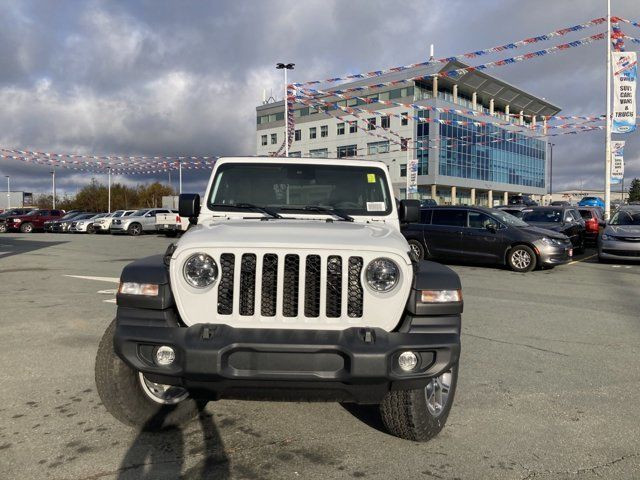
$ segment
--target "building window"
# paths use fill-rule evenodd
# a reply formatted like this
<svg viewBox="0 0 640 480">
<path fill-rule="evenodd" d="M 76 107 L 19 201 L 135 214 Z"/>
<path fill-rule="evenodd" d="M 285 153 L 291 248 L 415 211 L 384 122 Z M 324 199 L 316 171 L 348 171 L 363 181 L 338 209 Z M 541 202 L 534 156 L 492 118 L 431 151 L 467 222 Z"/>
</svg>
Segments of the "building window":
<svg viewBox="0 0 640 480">
<path fill-rule="evenodd" d="M 328 156 L 328 151 L 327 147 L 322 149 L 314 149 L 309 151 L 309 153 L 310 157 L 317 158 L 327 158 Z"/>
<path fill-rule="evenodd" d="M 345 123 L 343 122 L 337 124 L 337 135 L 344 135 L 345 133 Z"/>
<path fill-rule="evenodd" d="M 407 126 L 408 124 L 408 112 L 403 112 L 402 111 L 401 126 Z"/>
<path fill-rule="evenodd" d="M 387 115 L 381 117 L 381 127 L 384 129 L 389 129 L 390 127 L 390 117 Z"/>
<path fill-rule="evenodd" d="M 262 146 L 266 146 L 268 143 L 268 139 L 267 135 L 262 135 L 261 138 L 261 144 Z"/>
<path fill-rule="evenodd" d="M 400 177 L 406 177 L 407 173 L 407 165 L 405 164 L 401 164 L 400 167 Z"/>
<path fill-rule="evenodd" d="M 296 141 L 300 141 L 301 139 L 301 131 L 300 129 L 296 129 L 294 132 L 294 140 Z"/>
<path fill-rule="evenodd" d="M 301 151 L 295 151 L 293 152 L 289 152 L 289 157 L 301 157 Z"/>
<path fill-rule="evenodd" d="M 357 131 L 357 121 L 350 121 L 349 124 L 349 132 L 350 134 L 358 132 Z"/>
<path fill-rule="evenodd" d="M 372 117 L 368 119 L 367 124 L 367 130 L 374 130 L 376 126 L 376 117 Z"/>
<path fill-rule="evenodd" d="M 358 155 L 357 154 L 357 145 L 347 145 L 345 146 L 339 146 L 337 149 L 337 154 L 338 158 L 350 157 Z"/>
<path fill-rule="evenodd" d="M 328 126 L 326 125 L 324 125 L 320 127 L 320 132 L 321 138 L 329 137 L 328 136 Z"/>
<path fill-rule="evenodd" d="M 272 145 L 277 143 L 277 135 L 276 133 L 272 133 L 271 136 L 271 143 Z"/>
<path fill-rule="evenodd" d="M 408 141 L 408 139 L 406 138 L 401 138 L 401 142 L 400 140 L 401 146 L 401 151 L 407 151 Z"/>
<path fill-rule="evenodd" d="M 316 131 L 316 127 L 311 127 L 309 130 L 309 138 L 312 139 L 316 139 L 317 135 Z"/>
<path fill-rule="evenodd" d="M 384 153 L 389 153 L 389 141 L 383 141 L 381 142 L 375 142 L 367 144 L 368 155 L 374 155 Z"/>
</svg>

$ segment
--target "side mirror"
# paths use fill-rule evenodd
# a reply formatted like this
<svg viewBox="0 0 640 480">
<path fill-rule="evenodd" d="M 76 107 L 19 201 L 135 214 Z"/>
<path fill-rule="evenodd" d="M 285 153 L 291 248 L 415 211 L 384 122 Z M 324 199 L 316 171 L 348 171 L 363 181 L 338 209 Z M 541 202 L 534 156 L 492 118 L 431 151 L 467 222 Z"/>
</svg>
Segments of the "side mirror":
<svg viewBox="0 0 640 480">
<path fill-rule="evenodd" d="M 399 212 L 399 218 L 400 222 L 405 223 L 416 223 L 420 221 L 420 200 L 411 200 L 407 199 L 400 201 Z"/>
<path fill-rule="evenodd" d="M 486 225 L 486 229 L 490 232 L 493 233 L 497 233 L 498 227 L 499 226 L 493 223 L 490 223 Z"/>
<path fill-rule="evenodd" d="M 182 217 L 189 218 L 189 222 L 195 225 L 197 222 L 197 218 L 200 213 L 200 194 L 180 194 L 179 197 L 179 216 Z"/>
</svg>

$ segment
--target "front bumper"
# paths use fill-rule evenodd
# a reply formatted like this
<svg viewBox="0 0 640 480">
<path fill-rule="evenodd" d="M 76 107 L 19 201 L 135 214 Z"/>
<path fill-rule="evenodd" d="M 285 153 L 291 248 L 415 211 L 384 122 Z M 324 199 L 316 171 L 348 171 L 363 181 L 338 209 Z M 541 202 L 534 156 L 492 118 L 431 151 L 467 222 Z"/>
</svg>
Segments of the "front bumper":
<svg viewBox="0 0 640 480">
<path fill-rule="evenodd" d="M 538 247 L 539 253 L 539 261 L 541 265 L 548 266 L 552 266 L 565 264 L 571 261 L 573 257 L 573 246 L 569 243 L 561 246 L 550 246 Z"/>
<path fill-rule="evenodd" d="M 611 260 L 619 260 L 640 261 L 640 241 L 636 242 L 615 240 L 600 240 L 598 247 L 598 252 L 599 258 Z"/>
<path fill-rule="evenodd" d="M 160 383 L 184 386 L 195 398 L 251 398 L 333 400 L 370 404 L 379 403 L 389 390 L 423 388 L 431 377 L 439 375 L 458 361 L 460 350 L 460 314 L 428 319 L 428 323 L 438 327 L 425 330 L 424 325 L 416 332 L 387 332 L 381 329 L 351 328 L 340 331 L 322 331 L 275 329 L 250 329 L 236 328 L 223 324 L 200 324 L 189 327 L 151 326 L 149 321 L 126 321 L 127 309 L 120 308 L 114 343 L 116 353 L 131 367 L 142 372 L 151 380 Z M 176 358 L 172 366 L 162 367 L 153 363 L 154 347 L 168 345 L 175 349 Z M 414 372 L 403 373 L 397 365 L 398 354 L 408 350 L 415 352 L 421 359 Z"/>
<path fill-rule="evenodd" d="M 128 225 L 125 228 L 125 225 L 121 224 L 112 224 L 109 229 L 110 233 L 126 233 Z"/>
</svg>

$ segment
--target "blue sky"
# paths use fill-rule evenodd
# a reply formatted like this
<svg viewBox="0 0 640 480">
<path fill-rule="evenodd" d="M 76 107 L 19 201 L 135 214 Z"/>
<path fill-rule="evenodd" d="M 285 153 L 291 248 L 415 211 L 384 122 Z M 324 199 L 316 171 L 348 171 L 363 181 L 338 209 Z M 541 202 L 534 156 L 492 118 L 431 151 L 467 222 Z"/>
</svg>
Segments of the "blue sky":
<svg viewBox="0 0 640 480">
<path fill-rule="evenodd" d="M 281 91 L 281 73 L 273 68 L 278 60 L 297 63 L 291 80 L 302 81 L 423 61 L 428 57 L 429 44 L 434 42 L 438 58 L 514 41 L 584 22 L 606 14 L 606 0 L 423 0 L 403 1 L 361 0 L 341 1 L 319 0 L 277 1 L 239 0 L 210 2 L 204 1 L 3 1 L 0 6 L 0 147 L 91 154 L 150 155 L 230 155 L 255 154 L 255 106 L 261 102 L 263 89 Z M 605 42 L 494 70 L 490 73 L 562 107 L 564 114 L 588 115 L 605 113 Z M 584 186 L 599 188 L 603 183 L 604 132 L 596 132 L 554 139 L 554 189 Z M 49 169 L 0 159 L 0 174 L 12 176 L 12 189 L 39 192 L 50 189 Z M 626 140 L 627 178 L 640 175 L 639 133 L 619 137 Z M 90 180 L 90 174 L 59 170 L 56 178 L 61 191 L 73 192 Z M 640 21 L 638 0 L 613 0 L 613 14 Z M 206 183 L 206 172 L 185 172 L 185 190 L 201 191 Z M 604 25 L 538 45 L 544 47 L 603 31 Z M 640 38 L 640 27 L 623 26 L 626 34 Z M 119 180 L 133 182 L 155 178 L 131 176 Z"/>
</svg>

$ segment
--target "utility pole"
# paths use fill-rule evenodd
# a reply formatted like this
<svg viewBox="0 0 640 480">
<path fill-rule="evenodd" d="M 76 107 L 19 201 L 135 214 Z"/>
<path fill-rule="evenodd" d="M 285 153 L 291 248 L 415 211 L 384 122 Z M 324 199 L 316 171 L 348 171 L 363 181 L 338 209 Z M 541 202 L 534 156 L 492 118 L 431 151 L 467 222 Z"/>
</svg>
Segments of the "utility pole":
<svg viewBox="0 0 640 480">
<path fill-rule="evenodd" d="M 9 175 L 5 175 L 5 176 L 7 179 L 7 209 L 8 211 L 11 207 L 10 194 L 11 194 L 10 187 L 10 177 Z"/>
<path fill-rule="evenodd" d="M 54 165 L 52 172 L 51 170 L 52 178 L 52 208 L 56 210 L 56 195 L 55 176 L 55 167 Z"/>
<path fill-rule="evenodd" d="M 182 194 L 182 163 L 180 159 L 179 162 L 179 194 Z"/>
<path fill-rule="evenodd" d="M 288 135 L 289 137 L 288 111 L 288 91 L 287 74 L 287 70 L 293 70 L 295 65 L 294 63 L 277 63 L 276 68 L 284 70 L 284 110 L 285 132 L 285 157 L 289 157 Z"/>
<path fill-rule="evenodd" d="M 607 0 L 607 35 L 606 42 L 607 48 L 606 71 L 606 133 L 605 156 L 605 219 L 610 220 L 611 194 L 611 131 L 612 127 L 611 110 L 611 28 L 611 0 Z"/>
</svg>

